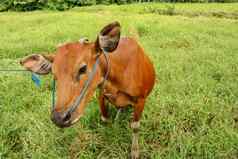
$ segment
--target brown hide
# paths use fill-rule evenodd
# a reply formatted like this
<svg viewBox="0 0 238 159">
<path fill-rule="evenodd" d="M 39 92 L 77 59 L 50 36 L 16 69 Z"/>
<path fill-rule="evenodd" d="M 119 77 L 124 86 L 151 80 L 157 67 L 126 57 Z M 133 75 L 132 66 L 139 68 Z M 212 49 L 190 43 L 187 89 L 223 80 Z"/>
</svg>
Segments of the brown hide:
<svg viewBox="0 0 238 159">
<path fill-rule="evenodd" d="M 128 37 L 120 38 L 120 24 L 117 22 L 113 22 L 102 29 L 96 41 L 91 43 L 83 39 L 78 42 L 69 43 L 59 46 L 54 54 L 48 55 L 33 54 L 22 59 L 20 62 L 27 70 L 43 75 L 52 72 L 57 84 L 56 90 L 57 100 L 51 115 L 52 120 L 58 127 L 68 127 L 75 123 L 82 115 L 87 104 L 92 97 L 96 89 L 96 88 L 100 88 L 98 100 L 103 121 L 107 119 L 107 108 L 105 104 L 106 99 L 119 108 L 130 105 L 134 107 L 133 116 L 133 121 L 131 126 L 133 130 L 131 157 L 134 159 L 139 159 L 139 149 L 138 138 L 139 120 L 143 111 L 146 99 L 153 87 L 155 82 L 155 73 L 154 68 L 150 60 L 136 40 Z M 78 106 L 72 112 L 68 111 L 77 100 L 84 85 L 92 71 L 97 58 L 99 58 L 99 65 L 97 66 L 95 76 L 93 77 L 85 95 Z M 109 67 L 107 64 L 103 51 L 108 52 L 109 60 Z M 110 75 L 105 80 L 105 75 L 108 70 Z"/>
<path fill-rule="evenodd" d="M 131 96 L 129 97 L 144 98 L 149 94 L 153 87 L 155 78 L 155 73 L 152 64 L 149 59 L 144 53 L 144 51 L 133 38 L 121 38 L 118 46 L 116 50 L 109 55 L 111 68 L 108 80 L 108 84 L 107 84 L 105 89 L 112 90 L 108 92 L 114 92 L 112 91 L 113 87 L 117 94 L 119 92 Z M 105 70 L 105 65 L 106 67 L 105 61 L 103 57 L 101 57 L 102 63 L 101 70 Z"/>
<path fill-rule="evenodd" d="M 104 99 L 108 100 L 117 107 L 124 107 L 130 105 L 134 106 L 134 120 L 137 121 L 140 117 L 143 110 L 146 97 L 148 96 L 152 89 L 155 81 L 155 72 L 151 62 L 138 43 L 133 38 L 125 37 L 119 39 L 120 29 L 120 24 L 115 22 L 105 27 L 102 33 L 107 33 L 106 35 L 102 34 L 97 38 L 96 42 L 81 41 L 72 43 L 69 43 L 59 46 L 54 54 L 48 56 L 35 54 L 27 57 L 21 60 L 21 64 L 27 69 L 39 74 L 47 74 L 51 71 L 57 83 L 56 93 L 57 97 L 55 108 L 52 112 L 52 118 L 55 124 L 61 127 L 70 126 L 78 120 L 83 113 L 88 102 L 92 97 L 97 87 L 100 89 L 100 94 L 99 101 L 101 113 L 105 117 L 107 116 Z M 79 96 L 85 82 L 87 81 L 98 56 L 100 56 L 100 61 L 93 79 L 88 88 L 85 96 L 76 109 L 70 116 L 67 116 L 67 123 L 65 114 Z M 107 66 L 102 50 L 110 50 L 109 59 L 110 67 Z M 103 88 L 101 86 L 104 76 L 109 68 L 109 75 Z M 103 36 L 102 40 L 100 44 L 100 36 Z"/>
<path fill-rule="evenodd" d="M 113 104 L 118 107 L 122 107 L 130 105 L 142 105 L 135 107 L 135 114 L 139 109 L 139 115 L 135 119 L 139 118 L 145 104 L 139 104 L 137 99 L 142 99 L 143 103 L 152 89 L 155 81 L 155 74 L 153 66 L 151 62 L 138 43 L 133 38 L 125 37 L 120 39 L 117 49 L 113 52 L 109 53 L 110 70 L 108 78 L 105 85 L 104 90 L 101 90 L 101 96 L 106 98 Z M 52 73 L 57 82 L 57 99 L 55 109 L 54 111 L 63 114 L 72 104 L 80 94 L 79 94 L 92 69 L 92 67 L 96 60 L 96 57 L 103 51 L 98 46 L 97 41 L 94 43 L 82 42 L 67 43 L 59 47 L 54 55 L 34 55 L 24 58 L 20 63 L 28 69 L 39 74 L 44 74 L 51 71 L 49 70 L 44 70 L 42 66 L 51 66 Z M 103 80 L 105 74 L 107 69 L 105 58 L 101 54 L 100 59 L 99 67 L 97 68 L 97 72 L 92 82 L 89 87 L 85 97 L 76 111 L 72 115 L 72 121 L 76 122 L 83 113 L 86 105 L 92 96 L 94 92 Z M 79 68 L 83 65 L 87 65 L 87 71 L 78 77 Z M 103 106 L 105 105 L 100 103 L 102 114 L 105 114 Z M 47 62 L 52 62 L 50 65 L 46 65 Z"/>
</svg>

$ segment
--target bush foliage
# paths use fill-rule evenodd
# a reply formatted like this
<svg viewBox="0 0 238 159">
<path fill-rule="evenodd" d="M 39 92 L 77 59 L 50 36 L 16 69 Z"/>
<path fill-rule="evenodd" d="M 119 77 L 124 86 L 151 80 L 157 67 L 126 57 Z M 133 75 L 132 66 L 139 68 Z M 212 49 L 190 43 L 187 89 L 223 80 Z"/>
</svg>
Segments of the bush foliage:
<svg viewBox="0 0 238 159">
<path fill-rule="evenodd" d="M 238 2 L 238 0 L 0 0 L 0 11 L 6 11 L 10 10 L 17 11 L 29 11 L 42 9 L 47 8 L 45 9 L 58 10 L 66 10 L 70 8 L 72 8 L 76 6 L 85 6 L 99 4 L 107 4 L 105 5 L 112 4 L 125 4 L 132 3 L 151 2 L 197 2 L 201 3 L 214 2 L 220 2 L 224 3 L 231 2 Z"/>
</svg>

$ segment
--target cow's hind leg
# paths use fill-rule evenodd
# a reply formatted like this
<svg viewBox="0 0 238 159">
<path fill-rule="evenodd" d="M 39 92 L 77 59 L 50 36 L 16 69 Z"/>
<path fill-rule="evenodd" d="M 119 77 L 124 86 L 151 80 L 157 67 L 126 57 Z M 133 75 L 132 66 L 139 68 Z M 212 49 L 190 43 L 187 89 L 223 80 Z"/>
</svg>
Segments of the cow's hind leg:
<svg viewBox="0 0 238 159">
<path fill-rule="evenodd" d="M 139 130 L 140 124 L 139 120 L 141 116 L 142 112 L 144 108 L 145 99 L 143 98 L 144 99 L 139 99 L 137 103 L 136 105 L 135 103 L 134 109 L 133 120 L 131 124 L 132 132 L 132 139 L 131 154 L 131 158 L 134 159 L 139 159 Z"/>
</svg>

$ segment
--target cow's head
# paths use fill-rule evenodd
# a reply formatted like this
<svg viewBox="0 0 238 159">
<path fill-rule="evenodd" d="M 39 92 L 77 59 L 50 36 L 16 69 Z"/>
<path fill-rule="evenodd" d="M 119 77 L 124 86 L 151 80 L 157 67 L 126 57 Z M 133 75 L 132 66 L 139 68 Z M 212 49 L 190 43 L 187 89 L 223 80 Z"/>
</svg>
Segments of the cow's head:
<svg viewBox="0 0 238 159">
<path fill-rule="evenodd" d="M 99 67 L 97 67 L 96 72 L 91 83 L 90 84 L 84 97 L 80 103 L 75 110 L 71 113 L 66 114 L 67 110 L 70 108 L 80 94 L 80 92 L 86 80 L 88 80 L 89 75 L 97 58 L 102 52 L 102 50 L 109 52 L 111 52 L 115 50 L 118 44 L 120 37 L 120 25 L 117 21 L 104 27 L 97 38 L 96 42 L 89 42 L 86 40 L 81 40 L 78 42 L 73 43 L 69 43 L 59 46 L 54 54 L 46 55 L 38 54 L 34 54 L 26 57 L 22 59 L 20 63 L 27 69 L 37 74 L 44 75 L 50 73 L 52 73 L 57 84 L 56 91 L 56 95 L 57 97 L 56 102 L 51 114 L 51 119 L 57 126 L 62 127 L 67 127 L 71 125 L 77 121 L 81 117 L 83 113 L 87 103 L 93 95 L 97 87 L 103 80 L 103 73 L 99 62 Z"/>
</svg>

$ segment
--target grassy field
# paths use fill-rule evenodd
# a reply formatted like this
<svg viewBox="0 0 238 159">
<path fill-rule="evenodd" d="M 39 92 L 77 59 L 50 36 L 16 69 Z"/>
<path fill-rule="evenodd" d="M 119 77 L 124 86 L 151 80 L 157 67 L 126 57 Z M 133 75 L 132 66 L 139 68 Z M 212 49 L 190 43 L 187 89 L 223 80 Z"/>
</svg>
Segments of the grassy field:
<svg viewBox="0 0 238 159">
<path fill-rule="evenodd" d="M 178 4 L 174 5 L 162 4 L 141 4 L 143 5 L 102 6 L 79 8 L 64 12 L 39 11 L 24 13 L 7 12 L 0 14 L 0 69 L 8 68 L 13 69 L 19 68 L 18 59 L 35 52 L 52 52 L 59 43 L 74 41 L 86 36 L 91 40 L 95 39 L 98 32 L 105 24 L 115 20 L 121 21 L 123 35 L 133 36 L 137 38 L 153 61 L 157 75 L 157 83 L 147 102 L 141 122 L 140 140 L 141 158 L 146 159 L 178 159 L 206 158 L 223 159 L 238 159 L 238 22 L 237 18 L 238 4 Z M 43 83 L 39 89 L 32 82 L 29 73 L 12 73 L 0 72 L 0 159 L 8 158 L 59 159 L 75 158 L 86 159 L 123 159 L 128 158 L 130 150 L 131 132 L 129 125 L 131 108 L 121 114 L 118 121 L 113 121 L 116 111 L 114 107 L 110 107 L 111 123 L 105 124 L 100 121 L 98 105 L 96 99 L 96 95 L 87 108 L 84 116 L 74 127 L 63 130 L 55 127 L 50 120 L 50 112 L 51 96 L 50 92 L 51 82 L 51 76 L 42 77 Z M 214 12 L 230 16 L 217 16 Z"/>
</svg>

